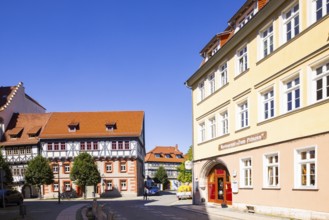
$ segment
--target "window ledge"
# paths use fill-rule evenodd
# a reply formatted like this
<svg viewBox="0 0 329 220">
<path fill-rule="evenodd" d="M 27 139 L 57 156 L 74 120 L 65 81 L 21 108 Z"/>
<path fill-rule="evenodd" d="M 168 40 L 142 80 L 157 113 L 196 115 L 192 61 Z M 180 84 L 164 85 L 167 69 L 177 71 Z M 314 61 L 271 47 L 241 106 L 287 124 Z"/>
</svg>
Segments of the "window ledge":
<svg viewBox="0 0 329 220">
<path fill-rule="evenodd" d="M 234 80 L 236 80 L 247 73 L 248 71 L 249 73 L 249 68 L 246 69 L 246 70 L 240 73 L 234 77 Z"/>
<path fill-rule="evenodd" d="M 241 132 L 250 128 L 250 126 L 246 126 L 248 127 L 241 128 L 235 131 L 235 133 L 237 133 Z"/>
<path fill-rule="evenodd" d="M 243 190 L 253 190 L 253 187 L 241 187 L 238 189 Z"/>
<path fill-rule="evenodd" d="M 281 188 L 279 187 L 263 187 L 262 190 L 281 190 Z"/>
<path fill-rule="evenodd" d="M 317 188 L 292 188 L 293 191 L 319 191 L 319 189 Z"/>
</svg>

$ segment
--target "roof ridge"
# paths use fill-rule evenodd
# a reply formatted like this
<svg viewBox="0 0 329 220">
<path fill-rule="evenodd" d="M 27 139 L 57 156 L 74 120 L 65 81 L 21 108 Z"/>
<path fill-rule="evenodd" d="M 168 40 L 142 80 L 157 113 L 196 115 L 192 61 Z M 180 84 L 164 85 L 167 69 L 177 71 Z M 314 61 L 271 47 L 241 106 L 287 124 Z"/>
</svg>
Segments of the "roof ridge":
<svg viewBox="0 0 329 220">
<path fill-rule="evenodd" d="M 0 109 L 0 111 L 2 111 L 6 109 L 10 104 L 12 100 L 15 96 L 16 95 L 19 88 L 22 87 L 23 83 L 21 82 L 19 82 L 17 86 L 12 86 L 14 87 L 13 91 L 11 91 L 7 99 L 7 101 Z"/>
</svg>

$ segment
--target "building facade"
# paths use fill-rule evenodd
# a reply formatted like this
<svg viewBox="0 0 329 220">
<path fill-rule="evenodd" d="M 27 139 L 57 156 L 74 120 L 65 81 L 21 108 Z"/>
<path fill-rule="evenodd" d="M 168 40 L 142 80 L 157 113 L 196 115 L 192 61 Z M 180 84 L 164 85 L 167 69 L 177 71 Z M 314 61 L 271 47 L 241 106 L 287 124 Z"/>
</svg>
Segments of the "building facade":
<svg viewBox="0 0 329 220">
<path fill-rule="evenodd" d="M 227 204 L 239 209 L 252 209 L 258 212 L 304 219 L 329 219 L 329 207 L 326 202 L 329 195 L 329 191 L 326 187 L 329 177 L 326 169 L 329 165 L 327 158 L 329 154 L 329 117 L 327 113 L 329 106 L 329 39 L 328 35 L 329 17 L 329 2 L 324 0 L 293 0 L 283 1 L 247 0 L 228 22 L 228 27 L 224 32 L 216 35 L 201 51 L 203 59 L 201 67 L 185 82 L 192 89 L 193 115 L 194 195 L 194 203 L 212 203 Z"/>
<path fill-rule="evenodd" d="M 57 198 L 59 194 L 63 196 L 82 196 L 82 190 L 70 180 L 70 171 L 73 165 L 75 157 L 81 152 L 86 152 L 94 158 L 101 176 L 101 182 L 95 187 L 93 186 L 87 187 L 87 196 L 101 196 L 106 197 L 131 195 L 136 196 L 142 194 L 144 185 L 144 168 L 145 146 L 144 117 L 144 112 L 140 111 L 120 112 L 70 112 L 54 113 L 32 114 L 14 114 L 10 124 L 5 133 L 1 144 L 1 152 L 11 166 L 16 188 L 23 193 L 26 198 L 37 194 L 32 186 L 28 186 L 25 182 L 24 177 L 24 172 L 27 162 L 32 159 L 37 155 L 41 155 L 49 160 L 54 173 L 54 184 L 42 186 L 41 193 L 45 198 Z"/>
<path fill-rule="evenodd" d="M 177 180 L 178 172 L 177 168 L 185 161 L 183 153 L 179 150 L 177 145 L 175 146 L 157 146 L 146 154 L 145 159 L 145 177 L 150 178 L 154 178 L 157 171 L 160 166 L 164 167 L 168 176 L 168 179 L 170 182 L 169 186 L 163 186 L 163 189 L 177 190 L 177 188 L 182 184 Z"/>
</svg>

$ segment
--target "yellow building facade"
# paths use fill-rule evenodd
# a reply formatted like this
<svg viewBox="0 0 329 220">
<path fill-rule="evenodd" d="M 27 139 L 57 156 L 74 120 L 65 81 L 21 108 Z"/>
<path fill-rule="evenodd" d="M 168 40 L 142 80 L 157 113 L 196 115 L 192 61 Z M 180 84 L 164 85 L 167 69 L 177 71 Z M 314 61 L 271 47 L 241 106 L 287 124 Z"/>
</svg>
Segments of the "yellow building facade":
<svg viewBox="0 0 329 220">
<path fill-rule="evenodd" d="M 214 203 L 230 205 L 239 209 L 303 219 L 329 219 L 328 190 L 329 174 L 326 170 L 329 166 L 329 85 L 329 0 L 323 0 L 284 0 L 256 1 L 248 0 L 230 20 L 228 28 L 221 34 L 216 35 L 201 52 L 204 59 L 201 66 L 185 83 L 192 89 L 193 117 L 194 195 L 194 203 Z"/>
</svg>

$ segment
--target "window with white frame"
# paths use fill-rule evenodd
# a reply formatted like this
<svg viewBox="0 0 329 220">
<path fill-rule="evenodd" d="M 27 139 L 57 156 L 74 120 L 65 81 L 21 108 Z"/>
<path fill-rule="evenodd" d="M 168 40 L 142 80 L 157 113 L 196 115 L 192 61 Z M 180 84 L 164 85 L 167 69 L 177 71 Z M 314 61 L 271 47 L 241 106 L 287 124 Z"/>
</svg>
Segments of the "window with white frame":
<svg viewBox="0 0 329 220">
<path fill-rule="evenodd" d="M 112 190 L 113 189 L 112 186 L 112 180 L 107 180 L 106 183 L 106 190 Z"/>
<path fill-rule="evenodd" d="M 203 80 L 202 82 L 200 82 L 198 87 L 199 89 L 199 101 L 200 101 L 204 100 L 205 96 L 205 85 Z"/>
<path fill-rule="evenodd" d="M 248 63 L 247 52 L 247 46 L 244 46 L 244 47 L 237 51 L 237 63 L 238 67 L 237 65 L 238 74 L 240 74 L 245 71 L 247 70 L 248 66 L 247 61 Z"/>
<path fill-rule="evenodd" d="M 248 108 L 248 102 L 246 101 L 238 105 L 238 128 L 243 128 L 248 127 L 249 123 Z"/>
<path fill-rule="evenodd" d="M 54 183 L 53 186 L 53 190 L 54 192 L 58 192 L 59 188 L 58 183 Z"/>
<path fill-rule="evenodd" d="M 222 87 L 227 84 L 228 81 L 227 76 L 227 63 L 224 63 L 224 64 L 220 66 L 219 71 L 220 69 L 219 73 L 220 77 L 220 87 Z"/>
<path fill-rule="evenodd" d="M 312 16 L 315 18 L 312 20 L 316 21 L 320 20 L 322 17 L 328 14 L 329 14 L 329 0 L 313 0 L 312 3 Z"/>
<path fill-rule="evenodd" d="M 223 111 L 225 112 L 221 112 L 220 115 L 221 133 L 221 135 L 224 135 L 228 133 L 228 111 Z"/>
<path fill-rule="evenodd" d="M 210 138 L 215 138 L 216 136 L 216 119 L 217 118 L 213 117 L 209 119 L 209 124 L 210 130 L 209 128 L 210 134 Z"/>
<path fill-rule="evenodd" d="M 64 172 L 66 173 L 70 173 L 70 165 L 64 165 Z"/>
<path fill-rule="evenodd" d="M 262 94 L 262 100 L 263 118 L 261 119 L 265 120 L 274 117 L 274 90 L 272 89 Z"/>
<path fill-rule="evenodd" d="M 127 190 L 127 181 L 125 180 L 120 180 L 120 186 L 122 191 L 123 191 Z"/>
<path fill-rule="evenodd" d="M 241 176 L 240 181 L 240 185 L 243 187 L 251 187 L 252 185 L 252 163 L 251 158 L 246 158 L 241 160 L 241 168 L 240 172 Z"/>
<path fill-rule="evenodd" d="M 214 93 L 216 88 L 215 87 L 215 73 L 211 73 L 208 77 L 209 85 L 209 94 L 213 94 Z"/>
<path fill-rule="evenodd" d="M 315 101 L 319 101 L 325 99 L 329 97 L 329 62 L 315 69 L 314 77 L 313 81 L 314 87 L 315 97 Z"/>
<path fill-rule="evenodd" d="M 316 148 L 314 147 L 309 147 L 311 148 L 298 149 L 296 150 L 295 159 L 296 170 L 295 177 L 295 187 L 298 188 L 315 188 L 316 186 Z"/>
<path fill-rule="evenodd" d="M 287 112 L 291 111 L 300 107 L 300 80 L 299 76 L 297 76 L 294 78 L 289 80 L 284 83 L 285 97 L 285 112 Z"/>
<path fill-rule="evenodd" d="M 64 182 L 64 187 L 65 191 L 71 191 L 71 186 L 70 182 Z"/>
<path fill-rule="evenodd" d="M 287 42 L 298 34 L 299 34 L 300 30 L 299 11 L 299 5 L 298 3 L 293 6 L 287 11 L 283 14 L 283 24 L 284 42 Z"/>
<path fill-rule="evenodd" d="M 126 172 L 127 170 L 126 165 L 127 167 L 126 162 L 120 162 L 120 172 Z"/>
<path fill-rule="evenodd" d="M 59 169 L 59 166 L 56 164 L 55 163 L 52 167 L 53 169 L 53 173 L 58 173 Z"/>
<path fill-rule="evenodd" d="M 204 142 L 206 140 L 206 136 L 204 135 L 206 135 L 205 130 L 205 123 L 203 122 L 199 124 L 199 138 L 200 142 Z"/>
<path fill-rule="evenodd" d="M 265 187 L 277 187 L 279 184 L 279 158 L 278 154 L 271 154 L 269 155 L 265 155 L 264 162 L 264 182 Z"/>
<path fill-rule="evenodd" d="M 274 47 L 273 46 L 273 25 L 271 24 L 268 28 L 262 31 L 260 35 L 261 37 L 261 42 L 262 54 L 262 58 L 263 58 L 269 55 L 269 54 L 273 52 Z"/>
</svg>

